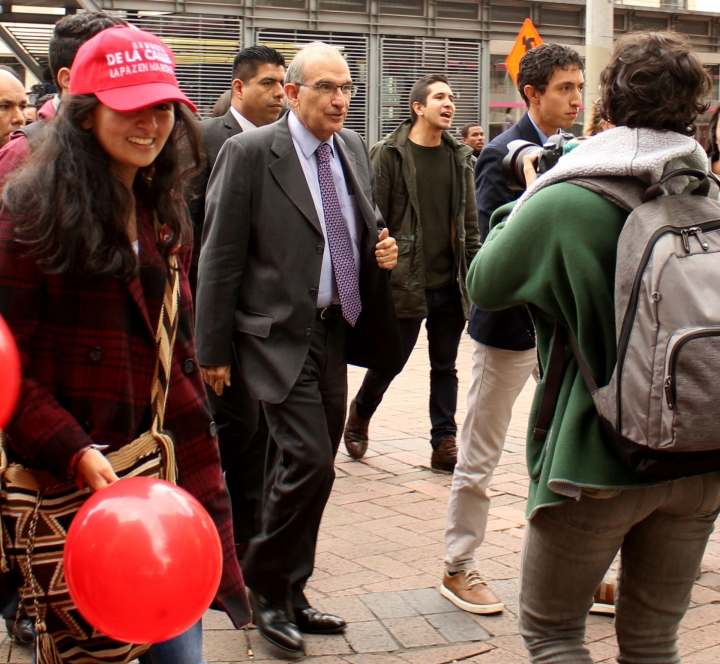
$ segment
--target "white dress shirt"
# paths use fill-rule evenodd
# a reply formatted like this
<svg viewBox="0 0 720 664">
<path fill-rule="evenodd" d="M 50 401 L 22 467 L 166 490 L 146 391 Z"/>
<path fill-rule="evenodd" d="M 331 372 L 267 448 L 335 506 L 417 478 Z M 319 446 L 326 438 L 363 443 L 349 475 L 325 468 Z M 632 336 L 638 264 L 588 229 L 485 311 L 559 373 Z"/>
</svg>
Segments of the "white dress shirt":
<svg viewBox="0 0 720 664">
<path fill-rule="evenodd" d="M 258 127 L 252 123 L 231 105 L 230 109 L 234 117 L 240 126 L 243 132 L 250 131 Z"/>
<path fill-rule="evenodd" d="M 301 164 L 323 231 L 325 242 L 317 303 L 319 308 L 340 302 L 334 277 L 325 221 L 315 151 L 322 142 L 301 124 L 292 110 L 288 115 L 288 125 L 298 158 Z M 361 235 L 358 223 L 360 216 L 356 207 L 355 195 L 349 194 L 341 160 L 334 146 L 334 135 L 325 141 L 331 148 L 330 165 L 341 211 L 350 235 L 354 261 L 359 278 L 360 260 L 360 245 Z"/>
</svg>

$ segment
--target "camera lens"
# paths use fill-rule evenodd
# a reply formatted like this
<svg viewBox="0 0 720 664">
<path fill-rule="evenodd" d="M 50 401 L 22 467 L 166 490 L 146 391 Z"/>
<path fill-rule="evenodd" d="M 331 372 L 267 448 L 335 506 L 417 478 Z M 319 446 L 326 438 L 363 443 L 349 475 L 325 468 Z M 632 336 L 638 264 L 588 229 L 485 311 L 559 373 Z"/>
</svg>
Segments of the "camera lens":
<svg viewBox="0 0 720 664">
<path fill-rule="evenodd" d="M 525 190 L 528 186 L 525 178 L 523 160 L 525 156 L 529 155 L 542 154 L 543 148 L 533 143 L 522 140 L 516 140 L 510 142 L 507 147 L 508 151 L 502 162 L 502 168 L 503 174 L 507 181 L 508 187 L 513 190 Z M 537 169 L 537 160 L 534 167 Z"/>
</svg>

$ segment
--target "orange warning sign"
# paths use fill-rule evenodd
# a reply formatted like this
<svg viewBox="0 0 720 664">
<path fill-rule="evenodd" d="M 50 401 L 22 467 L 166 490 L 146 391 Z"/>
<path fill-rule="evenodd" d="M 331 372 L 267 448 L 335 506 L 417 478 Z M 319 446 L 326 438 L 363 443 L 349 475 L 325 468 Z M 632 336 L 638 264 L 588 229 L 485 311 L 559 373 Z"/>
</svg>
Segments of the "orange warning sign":
<svg viewBox="0 0 720 664">
<path fill-rule="evenodd" d="M 526 18 L 519 32 L 513 47 L 505 62 L 506 68 L 516 85 L 520 61 L 527 51 L 540 45 L 543 41 L 531 20 Z"/>
</svg>

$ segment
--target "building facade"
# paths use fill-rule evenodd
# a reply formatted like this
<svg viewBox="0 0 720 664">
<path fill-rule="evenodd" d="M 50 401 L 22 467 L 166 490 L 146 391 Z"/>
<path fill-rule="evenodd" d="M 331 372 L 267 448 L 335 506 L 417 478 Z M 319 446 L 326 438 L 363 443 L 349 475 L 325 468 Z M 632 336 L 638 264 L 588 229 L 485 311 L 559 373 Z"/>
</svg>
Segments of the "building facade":
<svg viewBox="0 0 720 664">
<path fill-rule="evenodd" d="M 421 75 L 441 71 L 449 75 L 457 100 L 456 129 L 471 121 L 480 121 L 492 138 L 523 114 L 524 105 L 503 65 L 523 21 L 530 17 L 544 40 L 570 45 L 584 55 L 585 25 L 585 0 L 310 0 L 184 0 L 96 0 L 95 4 L 161 36 L 177 54 L 180 83 L 198 105 L 202 115 L 208 116 L 216 98 L 230 86 L 232 57 L 239 47 L 262 43 L 282 50 L 289 62 L 301 45 L 318 39 L 333 44 L 344 52 L 359 91 L 352 102 L 347 125 L 361 133 L 371 144 L 391 131 L 409 114 L 407 102 L 410 87 Z M 614 8 L 615 37 L 635 29 L 674 29 L 687 34 L 715 79 L 711 107 L 720 106 L 720 0 L 616 0 Z M 40 63 L 52 27 L 50 19 L 42 25 L 14 22 L 12 13 L 1 13 L 0 21 Z M 88 3 L 75 2 L 66 11 L 73 11 Z M 62 0 L 44 0 L 43 5 L 62 4 Z M 583 119 L 581 114 L 575 131 L 580 132 Z"/>
</svg>

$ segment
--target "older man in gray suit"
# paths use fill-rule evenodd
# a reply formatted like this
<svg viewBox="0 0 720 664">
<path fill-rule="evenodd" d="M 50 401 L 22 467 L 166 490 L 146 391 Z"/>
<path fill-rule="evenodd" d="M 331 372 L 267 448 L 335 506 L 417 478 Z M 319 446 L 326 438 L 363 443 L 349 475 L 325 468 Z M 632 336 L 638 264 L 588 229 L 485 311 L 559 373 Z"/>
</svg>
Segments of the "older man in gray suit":
<svg viewBox="0 0 720 664">
<path fill-rule="evenodd" d="M 343 128 L 354 87 L 347 64 L 339 51 L 319 42 L 301 49 L 288 69 L 285 88 L 292 111 L 277 123 L 229 139 L 220 152 L 209 183 L 204 238 L 200 262 L 197 304 L 197 352 L 206 382 L 218 393 L 229 381 L 234 341 L 239 367 L 253 397 L 262 400 L 271 436 L 267 457 L 262 532 L 252 541 L 243 566 L 257 625 L 265 639 L 292 653 L 303 652 L 302 633 L 336 633 L 346 628 L 343 619 L 321 613 L 310 607 L 303 590 L 312 573 L 319 524 L 334 481 L 334 459 L 343 431 L 347 397 L 347 362 L 369 367 L 399 367 L 400 341 L 387 272 L 397 263 L 397 246 L 387 232 L 375 202 L 373 171 L 364 142 L 355 132 Z"/>
</svg>

